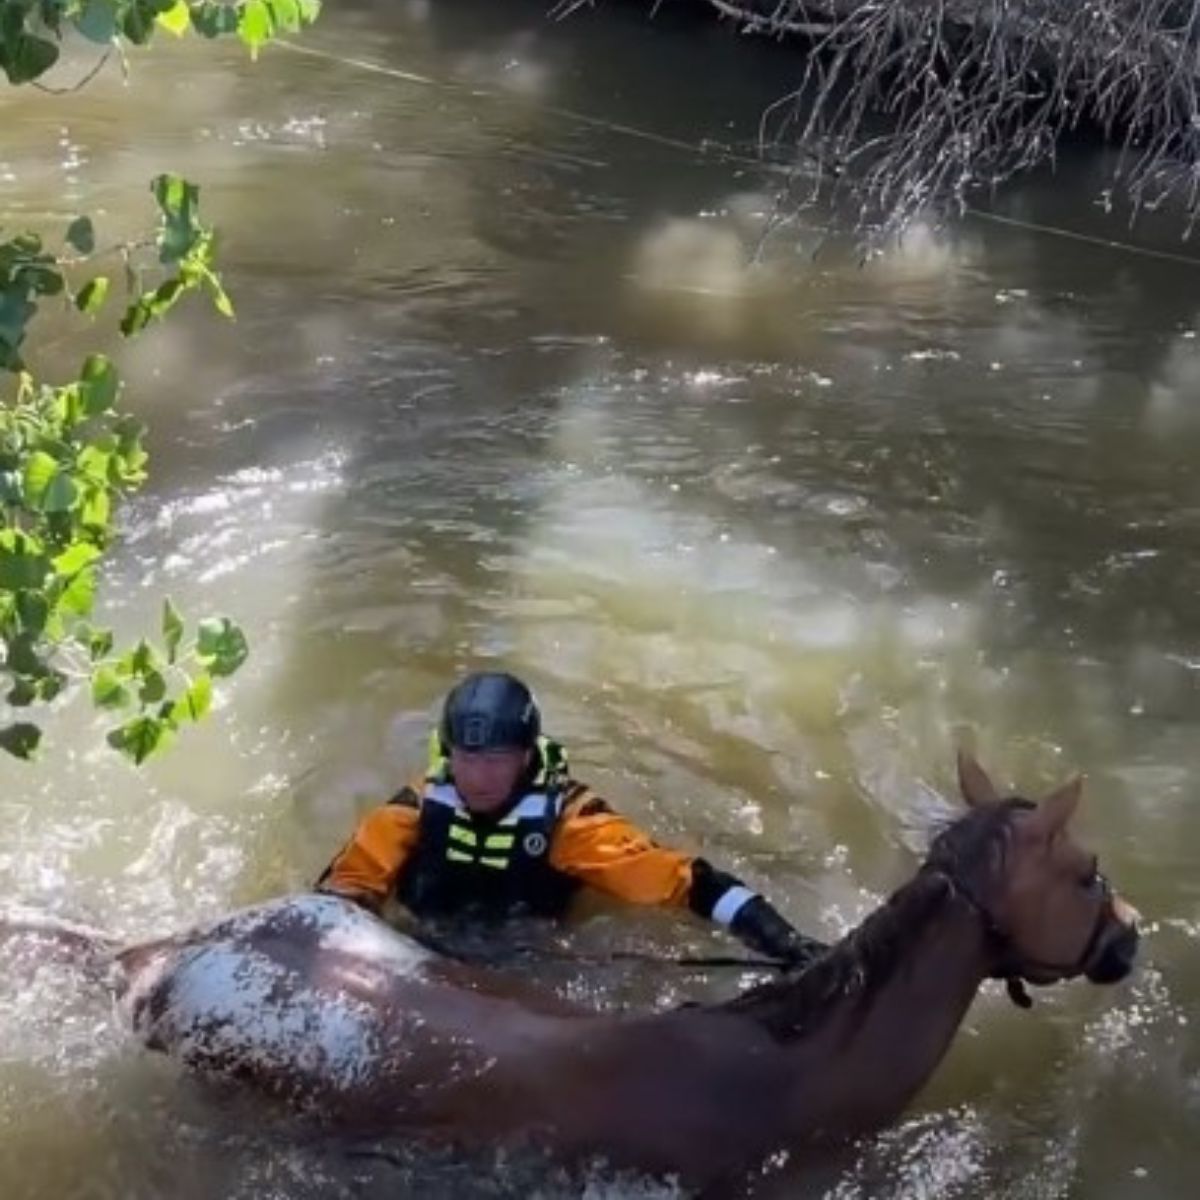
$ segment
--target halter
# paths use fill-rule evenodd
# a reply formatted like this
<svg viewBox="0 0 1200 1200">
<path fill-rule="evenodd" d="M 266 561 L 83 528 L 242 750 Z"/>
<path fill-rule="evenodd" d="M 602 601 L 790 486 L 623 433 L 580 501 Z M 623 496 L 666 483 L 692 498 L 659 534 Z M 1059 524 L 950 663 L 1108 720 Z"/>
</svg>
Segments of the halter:
<svg viewBox="0 0 1200 1200">
<path fill-rule="evenodd" d="M 991 912 L 962 881 L 943 869 L 936 871 L 945 879 L 953 894 L 960 896 L 982 921 L 985 935 L 994 947 L 1001 965 L 991 974 L 992 978 L 1003 979 L 1010 999 L 1020 1008 L 1030 1009 L 1033 1002 L 1026 988 L 1027 975 L 1031 972 L 1061 980 L 1073 978 L 1086 973 L 1109 920 L 1113 893 L 1107 877 L 1097 871 L 1096 880 L 1099 890 L 1099 903 L 1096 918 L 1088 938 L 1079 956 L 1072 963 L 1058 963 L 1015 954 L 1011 936 L 1000 928 Z"/>
</svg>

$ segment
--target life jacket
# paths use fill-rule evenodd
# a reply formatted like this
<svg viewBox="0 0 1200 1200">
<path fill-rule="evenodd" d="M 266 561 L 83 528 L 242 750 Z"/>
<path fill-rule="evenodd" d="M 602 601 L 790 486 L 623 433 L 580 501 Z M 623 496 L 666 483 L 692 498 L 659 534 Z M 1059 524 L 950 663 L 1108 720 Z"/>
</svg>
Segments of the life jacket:
<svg viewBox="0 0 1200 1200">
<path fill-rule="evenodd" d="M 417 844 L 396 885 L 397 898 L 417 916 L 446 916 L 468 913 L 475 917 L 503 917 L 522 914 L 555 917 L 563 914 L 579 884 L 550 865 L 550 848 L 562 809 L 567 777 L 567 762 L 564 748 L 546 738 L 538 739 L 536 764 L 523 795 L 498 818 L 481 818 L 470 813 L 453 785 L 446 752 L 435 732 L 423 796 L 396 797 L 396 802 L 420 803 Z"/>
</svg>

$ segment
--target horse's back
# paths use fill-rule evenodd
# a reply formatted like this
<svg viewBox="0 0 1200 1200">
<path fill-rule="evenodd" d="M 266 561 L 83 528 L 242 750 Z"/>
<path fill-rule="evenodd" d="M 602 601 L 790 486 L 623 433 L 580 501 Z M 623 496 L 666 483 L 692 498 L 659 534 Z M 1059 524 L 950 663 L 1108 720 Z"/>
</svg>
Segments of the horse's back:
<svg viewBox="0 0 1200 1200">
<path fill-rule="evenodd" d="M 425 981 L 433 955 L 351 903 L 331 896 L 307 895 L 288 898 L 241 911 L 199 932 L 126 952 L 121 958 L 127 978 L 120 1001 L 134 1030 L 146 1044 L 206 1073 L 252 1079 L 275 1092 L 317 1094 L 369 1089 L 422 1021 L 411 993 Z"/>
</svg>

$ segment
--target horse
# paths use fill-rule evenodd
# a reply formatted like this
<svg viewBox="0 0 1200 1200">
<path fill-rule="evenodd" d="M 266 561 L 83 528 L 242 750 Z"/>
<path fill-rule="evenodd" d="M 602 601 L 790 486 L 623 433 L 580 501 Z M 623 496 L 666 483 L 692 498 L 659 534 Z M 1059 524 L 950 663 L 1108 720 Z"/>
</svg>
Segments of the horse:
<svg viewBox="0 0 1200 1200">
<path fill-rule="evenodd" d="M 984 980 L 1005 979 L 1016 1002 L 1029 1004 L 1025 987 L 1081 978 L 1110 985 L 1131 973 L 1138 949 L 1137 916 L 1067 830 L 1082 795 L 1078 777 L 1037 804 L 1018 796 L 1001 796 L 976 760 L 960 754 L 957 773 L 968 811 L 939 833 L 915 875 L 842 940 L 802 971 L 751 988 L 729 1001 L 648 1013 L 595 1013 L 492 969 L 452 961 L 398 933 L 348 900 L 325 894 L 295 895 L 245 909 L 201 929 L 117 950 L 75 928 L 62 931 L 68 947 L 105 969 L 120 1011 L 142 1043 L 208 1078 L 232 1081 L 306 1110 L 342 1127 L 460 1145 L 533 1144 L 564 1160 L 603 1159 L 611 1165 L 674 1179 L 702 1195 L 735 1190 L 781 1152 L 801 1165 L 882 1128 L 898 1117 L 935 1071 Z"/>
</svg>

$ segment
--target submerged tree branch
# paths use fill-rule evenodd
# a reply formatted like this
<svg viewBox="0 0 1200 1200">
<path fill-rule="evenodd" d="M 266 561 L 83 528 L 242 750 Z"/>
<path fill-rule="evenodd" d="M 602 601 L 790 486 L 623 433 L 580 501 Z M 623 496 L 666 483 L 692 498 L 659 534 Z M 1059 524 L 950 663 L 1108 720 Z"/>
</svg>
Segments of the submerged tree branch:
<svg viewBox="0 0 1200 1200">
<path fill-rule="evenodd" d="M 834 189 L 853 199 L 860 227 L 886 236 L 922 212 L 962 209 L 970 192 L 995 187 L 1019 172 L 1053 160 L 1064 133 L 1093 128 L 1121 151 L 1110 195 L 1126 198 L 1135 215 L 1175 195 L 1182 203 L 1187 233 L 1200 215 L 1200 1 L 1168 0 L 704 0 L 707 5 L 751 33 L 805 36 L 812 46 L 798 89 L 766 113 L 761 132 L 764 143 L 794 138 L 819 171 L 810 186 L 812 196 Z"/>
</svg>

